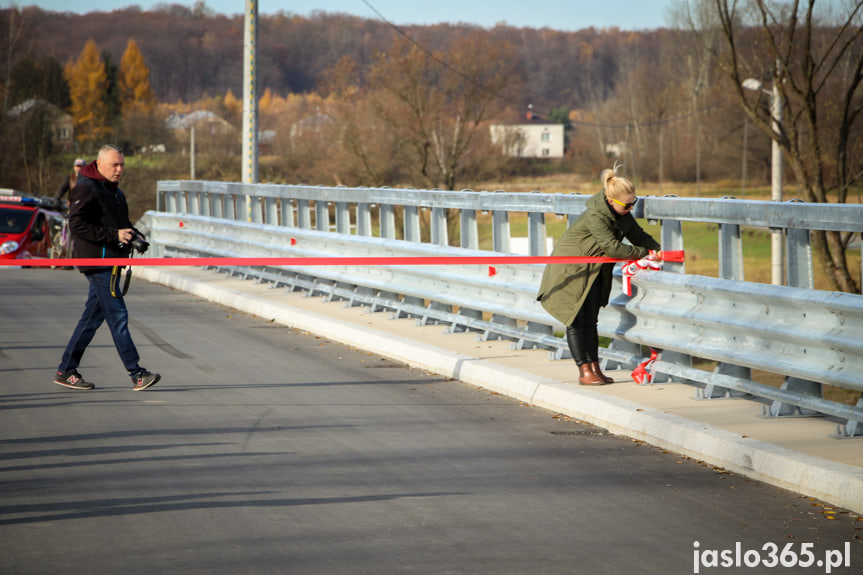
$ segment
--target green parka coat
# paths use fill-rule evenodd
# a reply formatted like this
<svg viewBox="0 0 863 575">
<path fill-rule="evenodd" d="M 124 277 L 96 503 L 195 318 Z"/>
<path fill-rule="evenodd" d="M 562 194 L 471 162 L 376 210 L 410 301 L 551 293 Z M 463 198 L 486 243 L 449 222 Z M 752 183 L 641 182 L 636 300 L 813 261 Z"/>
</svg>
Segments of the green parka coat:
<svg viewBox="0 0 863 575">
<path fill-rule="evenodd" d="M 649 250 L 660 250 L 660 244 L 643 230 L 630 213 L 619 215 L 609 205 L 602 191 L 587 200 L 586 209 L 561 237 L 551 255 L 559 256 L 609 257 L 635 261 L 649 254 Z M 572 323 L 582 306 L 591 287 L 596 280 L 602 282 L 602 307 L 607 304 L 611 289 L 614 263 L 592 263 L 588 264 L 549 264 L 545 268 L 537 298 L 549 314 L 567 327 Z M 633 245 L 621 243 L 625 236 Z"/>
</svg>

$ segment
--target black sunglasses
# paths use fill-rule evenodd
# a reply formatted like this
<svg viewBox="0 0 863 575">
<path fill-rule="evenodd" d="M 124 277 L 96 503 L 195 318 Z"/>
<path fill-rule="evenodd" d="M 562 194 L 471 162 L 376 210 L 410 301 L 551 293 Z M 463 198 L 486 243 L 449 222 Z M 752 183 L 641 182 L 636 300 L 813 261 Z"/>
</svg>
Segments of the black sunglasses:
<svg viewBox="0 0 863 575">
<path fill-rule="evenodd" d="M 620 201 L 613 198 L 612 197 L 612 201 L 625 208 L 626 209 L 630 209 L 635 206 L 638 201 L 639 197 L 636 197 L 632 202 L 626 203 L 620 202 Z"/>
</svg>

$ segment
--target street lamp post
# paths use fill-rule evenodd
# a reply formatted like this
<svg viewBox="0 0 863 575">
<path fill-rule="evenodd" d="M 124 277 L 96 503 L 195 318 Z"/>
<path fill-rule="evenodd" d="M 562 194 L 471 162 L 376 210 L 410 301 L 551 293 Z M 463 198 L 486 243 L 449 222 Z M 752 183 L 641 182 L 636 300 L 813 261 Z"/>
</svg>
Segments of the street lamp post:
<svg viewBox="0 0 863 575">
<path fill-rule="evenodd" d="M 772 91 L 764 89 L 762 81 L 750 78 L 742 81 L 742 87 L 749 90 L 760 91 L 770 96 L 771 109 L 772 131 L 777 135 L 781 132 L 782 108 L 779 93 L 778 83 L 774 77 Z M 781 202 L 783 198 L 782 184 L 783 174 L 783 161 L 781 149 L 775 136 L 772 140 L 771 173 L 771 200 L 775 202 Z M 773 285 L 783 285 L 783 239 L 781 230 L 771 230 L 771 280 Z"/>
</svg>

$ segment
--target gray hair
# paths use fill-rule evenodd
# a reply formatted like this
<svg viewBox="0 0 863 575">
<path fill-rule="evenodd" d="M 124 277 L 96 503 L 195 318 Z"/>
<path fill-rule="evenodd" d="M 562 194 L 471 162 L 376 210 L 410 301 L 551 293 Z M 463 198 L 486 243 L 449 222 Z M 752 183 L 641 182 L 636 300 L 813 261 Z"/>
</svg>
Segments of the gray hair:
<svg viewBox="0 0 863 575">
<path fill-rule="evenodd" d="M 116 152 L 120 154 L 124 154 L 121 148 L 115 145 L 111 144 L 106 144 L 101 147 L 98 154 L 99 159 L 109 152 Z"/>
</svg>

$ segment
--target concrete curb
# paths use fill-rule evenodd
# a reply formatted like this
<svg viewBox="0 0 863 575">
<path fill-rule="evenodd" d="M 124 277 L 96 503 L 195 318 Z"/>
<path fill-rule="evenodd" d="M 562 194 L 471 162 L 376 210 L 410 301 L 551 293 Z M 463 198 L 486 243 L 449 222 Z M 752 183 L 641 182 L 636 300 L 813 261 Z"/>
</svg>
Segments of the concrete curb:
<svg viewBox="0 0 863 575">
<path fill-rule="evenodd" d="M 639 405 L 628 400 L 607 396 L 527 372 L 498 365 L 493 362 L 408 340 L 377 330 L 362 327 L 326 316 L 278 304 L 237 290 L 214 286 L 157 268 L 141 267 L 136 273 L 138 277 L 195 295 L 204 299 L 381 355 L 420 368 L 503 394 L 527 403 L 595 424 L 617 434 L 633 438 L 784 489 L 831 503 L 863 515 L 863 469 L 804 454 L 763 441 L 751 439 L 719 428 Z"/>
</svg>

